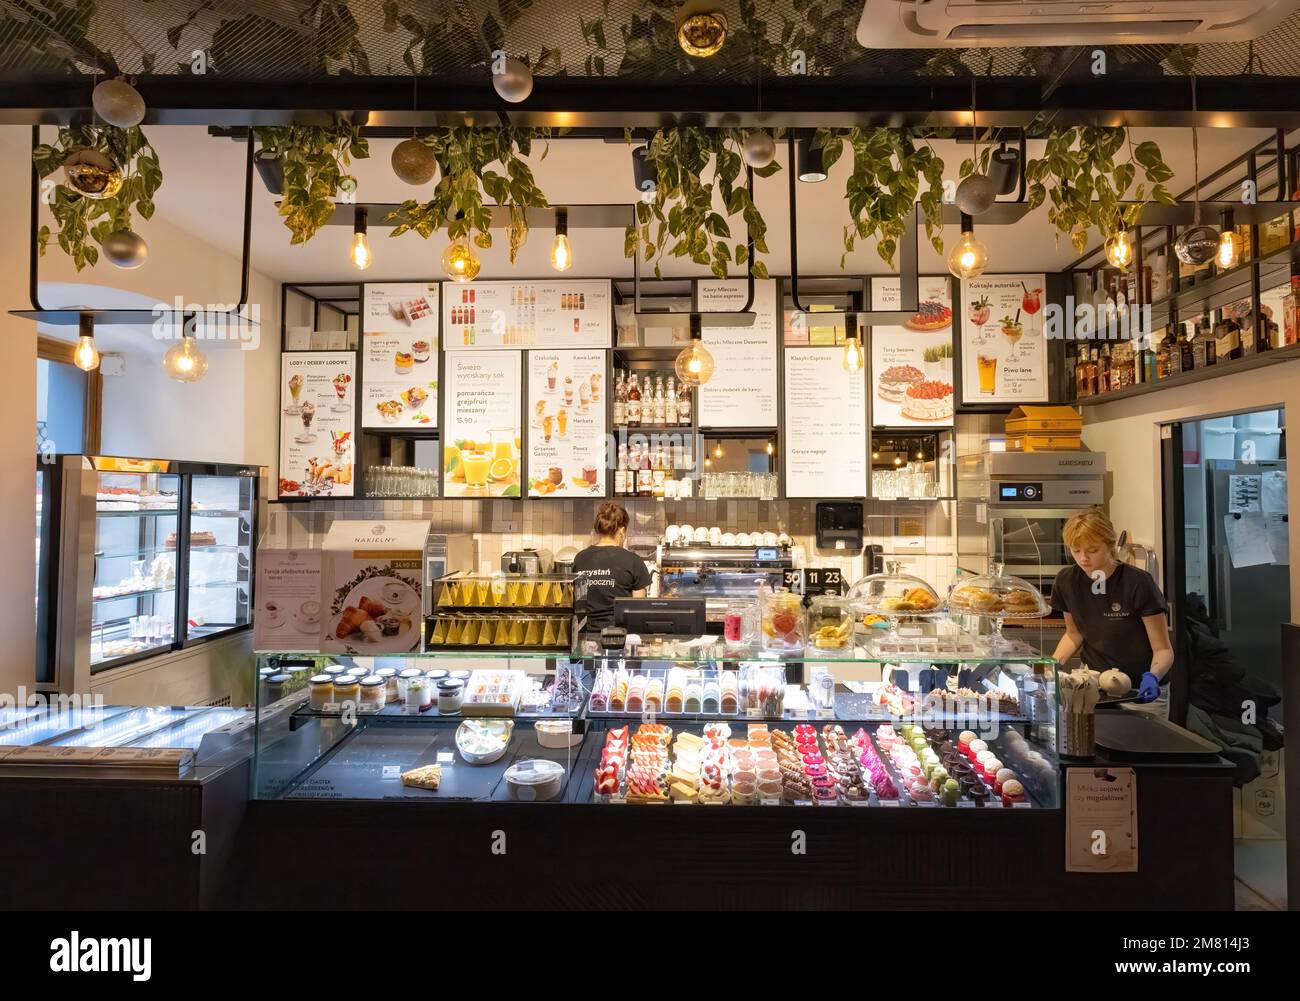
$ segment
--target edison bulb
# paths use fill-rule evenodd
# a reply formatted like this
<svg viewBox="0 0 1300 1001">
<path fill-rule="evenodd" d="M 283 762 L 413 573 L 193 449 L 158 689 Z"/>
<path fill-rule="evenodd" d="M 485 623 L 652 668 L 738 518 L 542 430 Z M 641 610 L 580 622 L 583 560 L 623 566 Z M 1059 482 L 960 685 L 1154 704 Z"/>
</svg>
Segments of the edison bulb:
<svg viewBox="0 0 1300 1001">
<path fill-rule="evenodd" d="M 970 278 L 977 277 L 983 273 L 988 264 L 987 249 L 983 243 L 974 238 L 973 232 L 965 231 L 949 256 L 948 261 L 949 270 L 955 276 L 961 278 Z"/>
<path fill-rule="evenodd" d="M 467 239 L 462 237 L 449 244 L 442 256 L 442 264 L 445 274 L 450 280 L 460 283 L 471 282 L 480 271 L 481 265 Z"/>
<path fill-rule="evenodd" d="M 163 360 L 163 367 L 170 378 L 183 382 L 194 382 L 202 378 L 208 368 L 208 360 L 192 336 L 184 335 L 179 342 L 167 351 Z"/>
<path fill-rule="evenodd" d="M 701 385 L 707 382 L 713 374 L 715 365 L 714 358 L 698 339 L 692 339 L 691 343 L 678 354 L 674 366 L 676 374 L 680 380 L 690 386 Z"/>
<path fill-rule="evenodd" d="M 355 232 L 350 251 L 351 262 L 356 269 L 365 270 L 370 267 L 373 259 L 366 232 Z"/>
<path fill-rule="evenodd" d="M 860 372 L 864 365 L 864 355 L 860 341 L 855 337 L 850 337 L 845 340 L 842 362 L 845 372 L 854 373 Z"/>
<path fill-rule="evenodd" d="M 1240 263 L 1241 251 L 1241 240 L 1239 236 L 1234 230 L 1225 228 L 1220 234 L 1216 257 L 1216 262 L 1219 268 L 1224 269 L 1235 267 Z"/>
<path fill-rule="evenodd" d="M 553 239 L 550 255 L 551 264 L 554 270 L 564 272 L 571 267 L 573 259 L 570 245 L 567 235 L 558 232 Z"/>
<path fill-rule="evenodd" d="M 1127 231 L 1118 231 L 1108 238 L 1105 244 L 1105 256 L 1110 265 L 1119 269 L 1126 269 L 1133 259 L 1134 250 Z"/>
<path fill-rule="evenodd" d="M 83 334 L 78 340 L 74 352 L 74 361 L 77 367 L 84 371 L 89 372 L 94 370 L 100 365 L 100 355 L 95 346 L 92 336 Z"/>
</svg>

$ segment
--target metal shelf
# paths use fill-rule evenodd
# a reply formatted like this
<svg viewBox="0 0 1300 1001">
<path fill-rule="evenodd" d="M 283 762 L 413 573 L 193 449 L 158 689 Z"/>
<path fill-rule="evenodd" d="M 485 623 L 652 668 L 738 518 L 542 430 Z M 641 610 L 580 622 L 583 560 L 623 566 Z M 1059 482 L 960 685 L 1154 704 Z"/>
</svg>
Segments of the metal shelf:
<svg viewBox="0 0 1300 1001">
<path fill-rule="evenodd" d="M 1073 404 L 1080 407 L 1093 406 L 1151 393 L 1172 387 L 1194 384 L 1218 377 L 1300 359 L 1300 343 L 1270 350 L 1262 354 L 1254 354 L 1242 359 L 1219 363 L 1151 383 L 1145 383 L 1128 387 L 1122 390 L 1076 399 Z"/>
</svg>

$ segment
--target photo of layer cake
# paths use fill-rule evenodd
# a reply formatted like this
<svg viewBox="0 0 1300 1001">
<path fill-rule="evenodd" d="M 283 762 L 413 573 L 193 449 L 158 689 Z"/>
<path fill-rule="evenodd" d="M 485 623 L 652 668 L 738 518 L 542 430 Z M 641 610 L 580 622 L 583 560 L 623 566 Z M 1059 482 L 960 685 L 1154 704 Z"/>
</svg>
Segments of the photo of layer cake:
<svg viewBox="0 0 1300 1001">
<path fill-rule="evenodd" d="M 953 416 L 953 385 L 937 380 L 918 381 L 909 386 L 904 393 L 902 411 L 903 416 L 917 420 L 947 420 Z"/>
<path fill-rule="evenodd" d="M 887 368 L 880 373 L 877 384 L 879 397 L 894 402 L 902 402 L 905 394 L 909 387 L 924 380 L 924 373 L 913 365 L 895 365 Z"/>
</svg>

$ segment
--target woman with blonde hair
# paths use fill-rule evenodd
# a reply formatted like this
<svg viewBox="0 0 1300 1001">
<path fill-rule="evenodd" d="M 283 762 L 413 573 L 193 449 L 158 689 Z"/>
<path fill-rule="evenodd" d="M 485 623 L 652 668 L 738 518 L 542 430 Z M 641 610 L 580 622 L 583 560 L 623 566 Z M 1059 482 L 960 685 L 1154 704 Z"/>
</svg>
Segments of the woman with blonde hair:
<svg viewBox="0 0 1300 1001">
<path fill-rule="evenodd" d="M 1058 573 L 1051 594 L 1051 606 L 1064 614 L 1066 630 L 1052 656 L 1062 664 L 1079 651 L 1084 664 L 1094 670 L 1118 669 L 1125 672 L 1139 692 L 1138 702 L 1155 702 L 1174 659 L 1168 630 L 1166 601 L 1149 572 L 1118 561 L 1117 536 L 1109 518 L 1099 509 L 1091 509 L 1071 517 L 1063 529 L 1063 538 L 1076 564 Z"/>
</svg>

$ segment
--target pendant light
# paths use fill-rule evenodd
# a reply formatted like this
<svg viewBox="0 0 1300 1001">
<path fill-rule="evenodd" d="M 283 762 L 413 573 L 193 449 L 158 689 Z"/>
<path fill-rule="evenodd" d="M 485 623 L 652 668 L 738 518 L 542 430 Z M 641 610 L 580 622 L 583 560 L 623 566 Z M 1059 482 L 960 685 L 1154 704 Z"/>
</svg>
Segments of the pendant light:
<svg viewBox="0 0 1300 1001">
<path fill-rule="evenodd" d="M 88 372 L 95 370 L 100 365 L 100 355 L 94 343 L 94 320 L 92 315 L 82 313 L 79 318 L 79 336 L 74 352 L 74 362 L 79 369 Z"/>
<path fill-rule="evenodd" d="M 472 281 L 480 271 L 481 264 L 471 246 L 467 237 L 463 236 L 452 241 L 444 251 L 440 260 L 446 277 L 457 283 L 466 283 Z"/>
<path fill-rule="evenodd" d="M 568 219 L 567 210 L 563 208 L 556 208 L 555 233 L 550 252 L 550 259 L 553 269 L 560 272 L 567 271 L 572 266 L 573 258 L 568 236 Z"/>
<path fill-rule="evenodd" d="M 366 270 L 371 266 L 373 259 L 367 236 L 368 217 L 366 208 L 362 206 L 357 206 L 355 211 L 354 224 L 354 233 L 350 253 L 350 258 L 353 265 L 357 270 Z"/>
<path fill-rule="evenodd" d="M 105 256 L 113 266 L 126 270 L 133 270 L 139 268 L 147 261 L 148 249 L 145 240 L 131 230 L 120 230 L 109 234 L 105 239 L 103 245 Z"/>
<path fill-rule="evenodd" d="M 506 57 L 502 59 L 494 59 L 492 65 L 492 82 L 495 90 L 502 99 L 511 103 L 521 103 L 529 97 L 533 88 L 533 77 L 529 66 L 522 61 L 513 57 Z"/>
<path fill-rule="evenodd" d="M 845 371 L 851 373 L 861 372 L 864 366 L 864 354 L 857 326 L 857 318 L 855 314 L 849 313 L 845 315 L 846 335 L 842 362 L 842 366 Z"/>
<path fill-rule="evenodd" d="M 702 326 L 700 318 L 696 313 L 690 316 L 690 344 L 677 355 L 674 364 L 674 369 L 679 380 L 689 386 L 697 386 L 707 383 L 714 371 L 715 364 L 713 356 L 702 344 Z"/>
<path fill-rule="evenodd" d="M 1221 215 L 1221 223 L 1219 241 L 1216 256 L 1216 263 L 1221 270 L 1225 270 L 1235 267 L 1240 263 L 1242 243 L 1240 236 L 1236 233 L 1233 213 L 1231 209 L 1225 209 Z"/>
<path fill-rule="evenodd" d="M 1132 261 L 1134 256 L 1134 249 L 1127 230 L 1121 229 L 1110 236 L 1105 243 L 1105 255 L 1108 262 L 1112 267 L 1122 270 L 1126 269 Z"/>
<path fill-rule="evenodd" d="M 420 186 L 432 181 L 438 172 L 438 163 L 435 155 L 431 148 L 417 138 L 412 137 L 399 142 L 391 154 L 391 165 L 395 175 L 406 184 Z"/>
<path fill-rule="evenodd" d="M 973 222 L 970 216 L 964 213 L 961 216 L 961 238 L 948 256 L 948 266 L 951 273 L 956 277 L 965 279 L 977 277 L 984 272 L 988 264 L 987 249 L 984 244 L 976 239 L 973 232 Z"/>
<path fill-rule="evenodd" d="M 980 155 L 979 136 L 976 113 L 976 77 L 971 78 L 971 122 L 974 147 L 973 159 L 974 171 L 958 184 L 955 194 L 955 203 L 961 212 L 969 216 L 979 215 L 989 210 L 996 200 L 997 191 L 993 182 L 989 177 L 979 171 Z"/>
<path fill-rule="evenodd" d="M 746 164 L 752 168 L 759 169 L 766 167 L 774 161 L 776 150 L 775 141 L 770 133 L 762 129 L 747 133 L 744 142 L 743 156 Z"/>
<path fill-rule="evenodd" d="M 208 367 L 208 359 L 198 346 L 193 333 L 195 318 L 190 316 L 183 325 L 181 340 L 166 352 L 163 361 L 163 367 L 169 377 L 180 382 L 195 382 L 202 378 Z"/>
<path fill-rule="evenodd" d="M 125 78 L 104 79 L 94 87 L 92 94 L 92 105 L 96 114 L 110 125 L 125 129 L 140 125 L 145 118 L 146 106 L 141 95 Z"/>
<path fill-rule="evenodd" d="M 800 138 L 796 144 L 796 153 L 797 175 L 799 180 L 808 183 L 816 183 L 827 180 L 827 173 L 824 166 L 823 149 L 819 147 L 814 149 L 811 144 L 811 138 Z"/>
<path fill-rule="evenodd" d="M 1191 78 L 1193 123 L 1192 128 L 1192 141 L 1194 168 L 1194 211 L 1193 226 L 1179 235 L 1174 244 L 1174 253 L 1183 263 L 1199 267 L 1209 262 L 1217 253 L 1219 245 L 1219 235 L 1212 227 L 1201 225 L 1201 207 L 1199 197 L 1198 131 L 1194 121 L 1197 110 L 1196 79 L 1194 74 Z"/>
<path fill-rule="evenodd" d="M 690 0 L 679 10 L 676 20 L 676 33 L 679 46 L 686 54 L 696 58 L 707 58 L 717 54 L 726 42 L 728 31 L 728 23 L 724 14 L 712 0 Z"/>
</svg>

